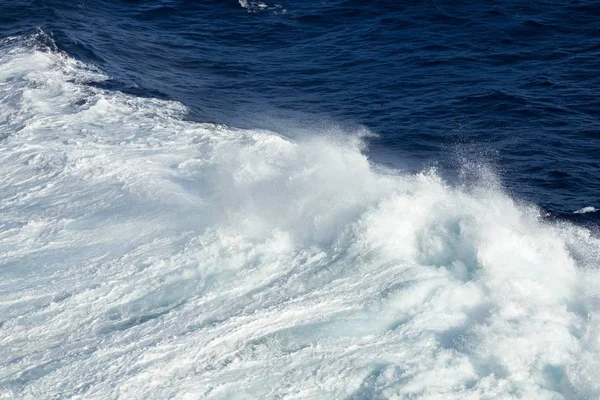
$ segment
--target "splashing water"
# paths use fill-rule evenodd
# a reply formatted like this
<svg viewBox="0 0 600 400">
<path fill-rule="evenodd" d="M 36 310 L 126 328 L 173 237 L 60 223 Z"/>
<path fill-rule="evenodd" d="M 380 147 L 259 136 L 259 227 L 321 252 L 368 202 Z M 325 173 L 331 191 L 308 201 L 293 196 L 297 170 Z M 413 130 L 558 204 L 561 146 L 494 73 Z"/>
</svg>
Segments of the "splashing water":
<svg viewBox="0 0 600 400">
<path fill-rule="evenodd" d="M 469 188 L 449 185 L 433 171 L 412 175 L 373 166 L 362 152 L 361 134 L 350 136 L 334 129 L 300 137 L 186 121 L 182 104 L 102 90 L 88 83 L 106 79 L 102 72 L 57 52 L 33 47 L 31 38 L 16 37 L 0 43 L 0 211 L 0 395 L 18 398 L 277 398 L 570 399 L 600 397 L 600 290 L 600 242 L 589 230 L 564 223 L 544 222 L 537 207 L 516 202 L 490 181 Z"/>
</svg>

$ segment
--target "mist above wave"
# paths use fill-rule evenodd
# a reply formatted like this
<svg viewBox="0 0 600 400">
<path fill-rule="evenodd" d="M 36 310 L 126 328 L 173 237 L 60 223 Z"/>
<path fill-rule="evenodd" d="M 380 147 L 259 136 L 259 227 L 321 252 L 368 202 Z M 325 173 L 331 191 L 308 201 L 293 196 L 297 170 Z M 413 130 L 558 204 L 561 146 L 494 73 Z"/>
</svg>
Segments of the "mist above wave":
<svg viewBox="0 0 600 400">
<path fill-rule="evenodd" d="M 484 397 L 556 399 L 598 397 L 599 313 L 598 300 L 600 241 L 588 230 L 568 224 L 543 222 L 537 207 L 516 202 L 488 177 L 470 188 L 450 185 L 432 171 L 412 175 L 373 166 L 362 152 L 361 136 L 334 130 L 292 137 L 270 131 L 250 130 L 184 121 L 185 108 L 182 104 L 106 91 L 85 83 L 105 79 L 104 73 L 57 52 L 40 49 L 36 38 L 14 38 L 0 43 L 0 192 L 2 220 L 0 224 L 0 393 L 26 398 L 60 396 L 78 398 L 279 398 L 414 398 L 475 399 Z"/>
</svg>

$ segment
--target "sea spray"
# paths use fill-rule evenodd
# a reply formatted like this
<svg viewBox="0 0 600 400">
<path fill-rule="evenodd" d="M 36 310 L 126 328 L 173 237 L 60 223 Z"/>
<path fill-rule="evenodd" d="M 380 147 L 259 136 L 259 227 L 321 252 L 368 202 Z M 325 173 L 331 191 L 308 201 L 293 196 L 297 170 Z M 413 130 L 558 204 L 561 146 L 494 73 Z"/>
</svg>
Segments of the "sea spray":
<svg viewBox="0 0 600 400">
<path fill-rule="evenodd" d="M 0 393 L 22 398 L 186 398 L 380 398 L 477 399 L 486 397 L 551 399 L 599 397 L 598 262 L 600 243 L 591 231 L 565 223 L 544 222 L 537 207 L 512 200 L 493 179 L 468 188 L 447 183 L 433 170 L 412 174 L 375 168 L 361 151 L 361 139 L 336 132 L 296 137 L 264 130 L 250 130 L 186 121 L 182 104 L 103 90 L 88 83 L 106 78 L 99 70 L 55 51 L 44 51 L 23 37 L 6 40 L 0 45 L 0 205 L 0 331 Z"/>
</svg>

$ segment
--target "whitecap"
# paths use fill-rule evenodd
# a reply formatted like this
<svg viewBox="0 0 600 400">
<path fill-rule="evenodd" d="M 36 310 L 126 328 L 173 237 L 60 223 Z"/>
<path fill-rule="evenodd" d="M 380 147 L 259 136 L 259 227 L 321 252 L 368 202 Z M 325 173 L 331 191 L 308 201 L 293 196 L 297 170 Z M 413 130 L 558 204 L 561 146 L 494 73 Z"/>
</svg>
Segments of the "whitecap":
<svg viewBox="0 0 600 400">
<path fill-rule="evenodd" d="M 20 398 L 357 398 L 594 398 L 600 396 L 597 372 L 600 366 L 600 304 L 598 300 L 600 240 L 589 230 L 569 224 L 547 222 L 537 207 L 516 202 L 491 179 L 470 190 L 448 184 L 433 170 L 417 174 L 383 173 L 362 152 L 362 138 L 337 131 L 288 138 L 284 132 L 239 129 L 184 120 L 185 107 L 177 102 L 140 98 L 84 84 L 104 74 L 61 53 L 40 50 L 18 39 L 0 45 L 0 137 L 0 209 L 3 221 L 0 225 L 0 393 Z"/>
<path fill-rule="evenodd" d="M 599 210 L 594 207 L 590 206 L 587 206 L 573 212 L 576 214 L 581 214 L 590 213 L 598 211 Z"/>
<path fill-rule="evenodd" d="M 248 0 L 238 0 L 241 7 L 246 9 L 251 13 L 256 13 L 264 11 L 270 11 L 275 14 L 283 14 L 287 13 L 287 9 L 283 8 L 283 6 L 279 4 L 268 5 L 264 2 L 260 1 Z"/>
</svg>

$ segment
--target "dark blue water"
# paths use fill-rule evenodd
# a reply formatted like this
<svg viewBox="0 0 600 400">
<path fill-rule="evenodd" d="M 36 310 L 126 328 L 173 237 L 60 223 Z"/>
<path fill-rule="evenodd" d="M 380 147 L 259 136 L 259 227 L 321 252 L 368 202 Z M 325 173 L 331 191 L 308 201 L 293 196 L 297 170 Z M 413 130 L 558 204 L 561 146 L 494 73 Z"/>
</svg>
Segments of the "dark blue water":
<svg viewBox="0 0 600 400">
<path fill-rule="evenodd" d="M 600 391 L 600 3 L 591 1 L 547 1 L 455 2 L 449 1 L 265 0 L 0 0 L 0 399 L 384 399 L 599 399 Z"/>
<path fill-rule="evenodd" d="M 39 29 L 51 36 L 59 49 L 76 58 L 96 65 L 112 77 L 101 86 L 137 95 L 178 100 L 191 109 L 188 118 L 245 127 L 311 132 L 334 125 L 350 131 L 366 127 L 379 136 L 368 139 L 370 159 L 413 171 L 435 165 L 452 180 L 460 175 L 465 165 L 485 165 L 493 169 L 507 189 L 518 198 L 537 203 L 553 215 L 583 222 L 598 219 L 597 213 L 571 214 L 584 206 L 600 206 L 600 73 L 600 7 L 594 1 L 532 1 L 474 2 L 470 5 L 449 1 L 323 1 L 202 1 L 168 0 L 159 1 L 111 0 L 4 0 L 0 2 L 0 36 L 30 34 Z"/>
</svg>

